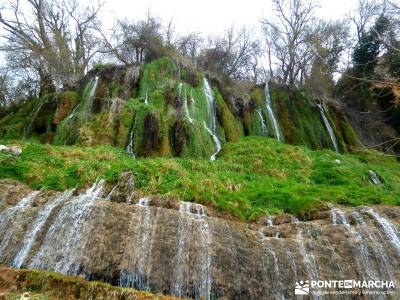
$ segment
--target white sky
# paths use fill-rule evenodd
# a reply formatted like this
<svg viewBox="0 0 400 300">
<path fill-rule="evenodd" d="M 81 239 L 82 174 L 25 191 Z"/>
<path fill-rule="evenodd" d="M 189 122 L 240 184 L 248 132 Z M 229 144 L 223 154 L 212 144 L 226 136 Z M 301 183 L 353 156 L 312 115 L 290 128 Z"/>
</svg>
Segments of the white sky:
<svg viewBox="0 0 400 300">
<path fill-rule="evenodd" d="M 165 22 L 172 18 L 174 22 L 176 31 L 180 33 L 184 33 L 194 31 L 200 32 L 206 35 L 221 32 L 233 23 L 239 27 L 243 25 L 249 26 L 258 29 L 260 25 L 259 20 L 271 14 L 271 0 L 182 0 L 105 0 L 102 22 L 106 27 L 110 27 L 113 21 L 118 18 L 126 18 L 135 20 L 143 18 L 149 9 L 153 15 L 161 18 Z M 335 20 L 340 18 L 347 14 L 356 7 L 358 0 L 321 0 L 317 2 L 320 6 L 317 12 L 317 16 L 322 18 Z"/>
</svg>

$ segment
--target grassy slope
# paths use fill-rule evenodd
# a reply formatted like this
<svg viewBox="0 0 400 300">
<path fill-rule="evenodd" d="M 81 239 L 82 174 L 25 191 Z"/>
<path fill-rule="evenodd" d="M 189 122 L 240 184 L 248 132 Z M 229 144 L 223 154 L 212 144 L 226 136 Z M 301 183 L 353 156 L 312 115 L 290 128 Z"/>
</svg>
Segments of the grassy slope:
<svg viewBox="0 0 400 300">
<path fill-rule="evenodd" d="M 351 155 L 340 155 L 329 150 L 313 151 L 306 148 L 278 143 L 275 140 L 257 137 L 246 137 L 235 143 L 227 143 L 217 161 L 211 162 L 205 159 L 169 158 L 133 159 L 125 154 L 122 149 L 110 147 L 87 147 L 43 145 L 33 142 L 15 142 L 22 145 L 24 150 L 21 156 L 15 158 L 7 154 L 0 154 L 0 178 L 13 178 L 24 182 L 36 189 L 42 188 L 60 190 L 77 186 L 87 186 L 99 177 L 116 182 L 121 172 L 131 171 L 135 174 L 137 189 L 143 194 L 155 194 L 168 197 L 177 197 L 183 200 L 199 202 L 211 206 L 224 213 L 229 213 L 243 220 L 252 220 L 265 213 L 288 212 L 301 215 L 318 208 L 322 202 L 334 202 L 346 205 L 379 204 L 387 204 L 400 205 L 400 164 L 390 157 L 384 157 L 376 153 L 363 153 Z M 370 184 L 367 175 L 369 169 L 376 171 L 384 179 L 384 184 L 376 186 Z"/>
</svg>

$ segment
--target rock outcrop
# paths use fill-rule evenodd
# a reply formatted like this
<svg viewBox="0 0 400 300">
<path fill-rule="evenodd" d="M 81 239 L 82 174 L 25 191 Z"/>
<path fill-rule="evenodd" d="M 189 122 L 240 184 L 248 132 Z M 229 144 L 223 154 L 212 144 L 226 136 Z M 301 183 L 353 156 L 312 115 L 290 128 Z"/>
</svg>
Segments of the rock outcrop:
<svg viewBox="0 0 400 300">
<path fill-rule="evenodd" d="M 150 197 L 136 199 L 119 195 L 125 190 L 131 192 L 128 187 L 116 188 L 118 195 L 114 197 L 110 187 L 100 180 L 87 190 L 80 193 L 74 191 L 58 192 L 32 191 L 22 185 L 12 181 L 1 180 L 0 185 L 0 263 L 16 267 L 35 268 L 60 272 L 65 274 L 82 275 L 89 279 L 101 280 L 117 285 L 178 296 L 199 299 L 293 299 L 295 282 L 302 280 L 391 280 L 398 286 L 400 282 L 400 209 L 396 207 L 333 208 L 313 214 L 307 221 L 301 221 L 290 215 L 268 217 L 256 224 L 238 223 L 215 217 L 209 209 L 198 204 L 184 202 L 164 201 Z M 326 299 L 338 299 L 338 295 L 327 295 Z M 127 202 L 123 199 L 132 199 L 132 203 Z M 365 299 L 376 299 L 366 295 Z"/>
</svg>

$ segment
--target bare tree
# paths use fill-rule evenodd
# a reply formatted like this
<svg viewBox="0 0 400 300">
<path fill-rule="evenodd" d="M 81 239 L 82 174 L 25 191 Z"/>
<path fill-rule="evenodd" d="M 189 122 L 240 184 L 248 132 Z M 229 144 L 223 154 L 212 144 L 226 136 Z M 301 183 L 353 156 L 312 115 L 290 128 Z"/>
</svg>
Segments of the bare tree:
<svg viewBox="0 0 400 300">
<path fill-rule="evenodd" d="M 235 30 L 234 26 L 227 29 L 222 37 L 219 37 L 210 39 L 208 48 L 202 51 L 199 61 L 200 65 L 212 72 L 223 74 L 234 79 L 239 79 L 248 78 L 251 70 L 255 70 L 252 65 L 255 63 L 255 59 L 260 53 L 260 42 L 252 37 L 250 30 L 244 27 L 237 31 Z"/>
<path fill-rule="evenodd" d="M 98 22 L 97 15 L 102 5 L 83 7 L 79 6 L 76 0 L 65 2 L 61 0 L 50 1 L 46 0 L 27 0 L 27 5 L 21 5 L 19 0 L 10 3 L 0 11 L 0 22 L 5 32 L 4 37 L 5 43 L 0 46 L 0 50 L 5 51 L 11 64 L 16 67 L 33 69 L 39 78 L 43 89 L 53 89 L 72 84 L 83 75 L 97 50 L 92 33 L 94 25 Z"/>
<path fill-rule="evenodd" d="M 173 19 L 171 18 L 168 23 L 165 27 L 164 30 L 165 41 L 166 45 L 171 46 L 173 45 L 174 41 L 175 30 L 175 26 L 173 22 Z"/>
<path fill-rule="evenodd" d="M 266 19 L 262 20 L 263 27 L 267 42 L 268 48 L 271 53 L 269 55 L 269 62 L 272 66 L 272 53 L 278 64 L 278 70 L 283 82 L 292 86 L 303 80 L 306 75 L 308 65 L 313 56 L 313 52 L 308 41 L 311 34 L 314 17 L 315 4 L 308 0 L 273 0 L 273 9 L 275 18 L 272 20 Z"/>
<path fill-rule="evenodd" d="M 143 64 L 146 58 L 151 56 L 153 52 L 158 50 L 162 47 L 161 24 L 159 20 L 152 16 L 150 12 L 149 12 L 146 19 L 137 22 L 133 22 L 126 20 L 118 20 L 116 25 L 112 31 L 110 37 L 107 37 L 100 28 L 99 31 L 103 38 L 104 49 L 103 51 L 110 54 L 122 63 L 130 65 L 131 64 Z"/>
<path fill-rule="evenodd" d="M 361 40 L 363 35 L 373 23 L 378 15 L 381 13 L 381 5 L 375 0 L 359 0 L 356 10 L 352 13 L 350 17 L 350 21 L 356 26 L 357 40 L 359 43 Z"/>
<path fill-rule="evenodd" d="M 182 36 L 177 40 L 176 45 L 177 49 L 184 55 L 190 58 L 190 59 L 194 64 L 196 61 L 197 57 L 199 54 L 201 49 L 202 49 L 204 41 L 200 34 L 200 33 L 193 32 L 186 35 Z"/>
</svg>

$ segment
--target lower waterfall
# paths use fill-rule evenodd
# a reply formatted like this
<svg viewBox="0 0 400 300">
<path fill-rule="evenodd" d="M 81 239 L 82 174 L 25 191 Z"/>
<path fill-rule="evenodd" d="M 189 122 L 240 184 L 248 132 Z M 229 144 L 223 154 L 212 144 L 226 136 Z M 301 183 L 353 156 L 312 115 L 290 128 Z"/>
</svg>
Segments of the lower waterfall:
<svg viewBox="0 0 400 300">
<path fill-rule="evenodd" d="M 16 267 L 37 268 L 106 281 L 120 286 L 196 299 L 293 299 L 295 282 L 310 280 L 337 280 L 341 279 L 393 281 L 397 285 L 400 281 L 400 249 L 399 244 L 400 208 L 380 206 L 352 208 L 336 207 L 320 212 L 308 221 L 301 221 L 289 215 L 270 216 L 258 224 L 243 224 L 215 217 L 207 208 L 199 204 L 174 200 L 162 201 L 152 197 L 142 197 L 133 204 L 113 202 L 120 187 L 108 186 L 100 179 L 92 187 L 80 193 L 71 190 L 63 193 L 31 192 L 20 193 L 20 199 L 10 198 L 22 187 L 15 185 L 15 192 L 8 193 L 6 198 L 0 198 L 0 263 Z M 311 294 L 312 299 L 331 299 L 323 295 Z"/>
</svg>

